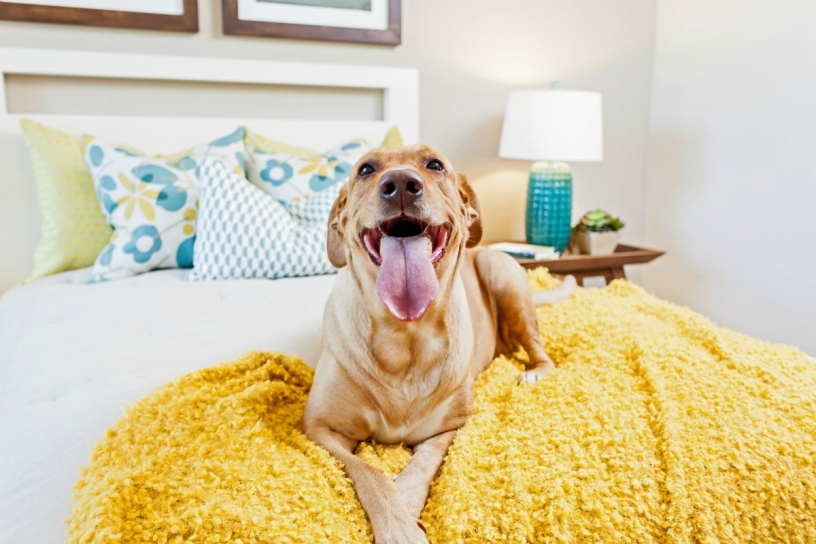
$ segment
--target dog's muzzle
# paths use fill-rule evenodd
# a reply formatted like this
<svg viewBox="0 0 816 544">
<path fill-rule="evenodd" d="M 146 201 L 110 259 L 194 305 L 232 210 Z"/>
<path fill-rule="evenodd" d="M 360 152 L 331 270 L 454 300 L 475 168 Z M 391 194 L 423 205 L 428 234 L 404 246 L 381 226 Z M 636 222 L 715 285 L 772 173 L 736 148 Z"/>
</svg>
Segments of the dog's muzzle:
<svg viewBox="0 0 816 544">
<path fill-rule="evenodd" d="M 397 204 L 403 212 L 406 206 L 415 202 L 423 196 L 424 188 L 424 183 L 422 177 L 415 171 L 411 169 L 399 169 L 389 171 L 382 176 L 379 182 L 380 195 L 383 200 Z"/>
</svg>

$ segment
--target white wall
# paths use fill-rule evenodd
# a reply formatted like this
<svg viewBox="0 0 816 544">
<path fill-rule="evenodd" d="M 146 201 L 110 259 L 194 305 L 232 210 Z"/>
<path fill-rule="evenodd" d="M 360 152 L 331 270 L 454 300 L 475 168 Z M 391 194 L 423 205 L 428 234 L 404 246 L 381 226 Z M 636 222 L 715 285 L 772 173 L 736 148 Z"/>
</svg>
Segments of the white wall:
<svg viewBox="0 0 816 544">
<path fill-rule="evenodd" d="M 669 255 L 642 269 L 645 286 L 660 296 L 688 305 L 724 325 L 764 338 L 797 344 L 816 354 L 816 237 L 812 232 L 816 185 L 816 54 L 816 3 L 811 0 L 557 0 L 409 0 L 403 2 L 403 45 L 396 48 L 337 43 L 221 36 L 220 0 L 200 0 L 201 32 L 196 35 L 7 22 L 0 22 L 0 45 L 163 54 L 408 66 L 421 69 L 421 128 L 424 141 L 440 148 L 470 177 L 483 200 L 487 239 L 523 238 L 527 162 L 498 159 L 497 150 L 506 92 L 516 88 L 545 87 L 557 79 L 563 88 L 602 91 L 605 110 L 605 161 L 573 165 L 576 181 L 575 215 L 598 206 L 622 216 L 629 223 L 624 239 L 666 249 Z M 51 97 L 35 96 L 30 82 L 17 81 L 21 107 L 52 102 Z M 257 91 L 216 89 L 223 100 L 260 100 Z M 214 89 L 200 89 L 198 103 L 206 103 Z M 172 96 L 185 96 L 191 89 L 166 89 Z M 100 108 L 114 107 L 123 100 L 100 104 Z M 367 111 L 371 101 L 363 101 L 359 111 Z M 81 82 L 69 84 L 80 95 Z"/>
<path fill-rule="evenodd" d="M 653 82 L 645 229 L 648 243 L 669 250 L 668 256 L 644 269 L 643 284 L 657 295 L 688 305 L 723 325 L 760 338 L 797 345 L 816 355 L 816 150 L 816 1 L 804 0 L 659 0 Z"/>
<path fill-rule="evenodd" d="M 576 181 L 576 213 L 601 205 L 629 220 L 628 240 L 637 241 L 642 238 L 641 209 L 646 150 L 655 0 L 515 0 L 506 3 L 493 0 L 403 0 L 403 45 L 395 48 L 354 44 L 221 36 L 220 0 L 200 0 L 200 33 L 196 35 L 0 21 L 0 46 L 36 47 L 125 52 L 361 64 L 413 66 L 421 70 L 421 131 L 424 141 L 435 146 L 450 157 L 458 169 L 469 174 L 484 202 L 487 239 L 523 238 L 526 179 L 530 163 L 498 159 L 497 152 L 506 93 L 514 88 L 547 87 L 552 80 L 560 80 L 562 88 L 600 91 L 604 94 L 606 159 L 603 163 L 574 165 Z M 222 99 L 240 102 L 250 95 L 246 90 L 234 95 L 223 89 Z M 31 82 L 13 82 L 24 96 L 31 91 Z M 177 96 L 190 90 L 170 89 Z M 100 109 L 116 106 L 100 102 Z"/>
</svg>

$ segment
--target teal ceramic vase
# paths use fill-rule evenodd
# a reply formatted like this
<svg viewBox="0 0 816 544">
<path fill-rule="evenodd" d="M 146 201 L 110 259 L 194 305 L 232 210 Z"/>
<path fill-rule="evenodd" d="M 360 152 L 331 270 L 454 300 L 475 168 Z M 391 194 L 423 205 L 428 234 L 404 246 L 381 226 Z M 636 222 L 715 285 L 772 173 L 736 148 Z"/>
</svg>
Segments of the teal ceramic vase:
<svg viewBox="0 0 816 544">
<path fill-rule="evenodd" d="M 533 164 L 529 179 L 526 218 L 526 237 L 528 243 L 555 247 L 556 251 L 563 253 L 569 243 L 571 231 L 572 187 L 572 177 L 570 167 L 565 163 L 546 161 Z"/>
</svg>

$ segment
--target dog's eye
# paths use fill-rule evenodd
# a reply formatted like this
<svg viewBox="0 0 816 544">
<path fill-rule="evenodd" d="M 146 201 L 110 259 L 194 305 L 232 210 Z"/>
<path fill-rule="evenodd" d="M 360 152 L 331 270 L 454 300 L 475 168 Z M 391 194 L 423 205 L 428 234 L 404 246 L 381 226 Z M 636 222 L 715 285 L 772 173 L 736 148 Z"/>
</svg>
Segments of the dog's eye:
<svg viewBox="0 0 816 544">
<path fill-rule="evenodd" d="M 369 164 L 363 164 L 360 168 L 358 172 L 358 175 L 363 176 L 369 175 L 375 171 L 373 167 Z"/>
<path fill-rule="evenodd" d="M 442 164 L 439 160 L 434 159 L 430 161 L 429 161 L 427 165 L 426 165 L 428 169 L 439 172 L 444 171 L 444 168 Z"/>
</svg>

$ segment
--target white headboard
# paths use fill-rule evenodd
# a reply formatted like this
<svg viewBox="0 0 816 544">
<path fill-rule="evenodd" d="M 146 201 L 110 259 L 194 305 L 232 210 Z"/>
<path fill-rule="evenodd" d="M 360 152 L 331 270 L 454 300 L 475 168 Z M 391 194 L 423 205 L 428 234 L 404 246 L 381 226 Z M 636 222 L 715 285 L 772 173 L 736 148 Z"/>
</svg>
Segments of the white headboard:
<svg viewBox="0 0 816 544">
<path fill-rule="evenodd" d="M 34 248 L 40 237 L 40 218 L 28 153 L 20 133 L 19 123 L 20 117 L 29 117 L 50 126 L 78 134 L 93 134 L 119 143 L 133 145 L 147 152 L 173 152 L 223 135 L 239 125 L 245 125 L 259 133 L 284 142 L 321 149 L 336 144 L 349 137 L 362 137 L 378 143 L 391 126 L 398 126 L 405 144 L 416 143 L 419 138 L 418 73 L 415 69 L 242 60 L 199 58 L 0 48 L 0 241 L 0 293 L 29 275 L 32 269 Z M 382 121 L 301 120 L 260 118 L 107 116 L 79 115 L 13 115 L 7 110 L 6 75 L 64 76 L 110 79 L 284 85 L 383 90 Z"/>
</svg>

